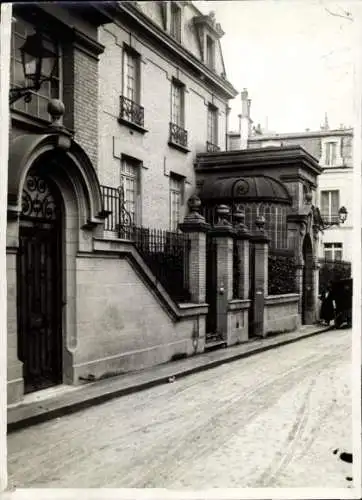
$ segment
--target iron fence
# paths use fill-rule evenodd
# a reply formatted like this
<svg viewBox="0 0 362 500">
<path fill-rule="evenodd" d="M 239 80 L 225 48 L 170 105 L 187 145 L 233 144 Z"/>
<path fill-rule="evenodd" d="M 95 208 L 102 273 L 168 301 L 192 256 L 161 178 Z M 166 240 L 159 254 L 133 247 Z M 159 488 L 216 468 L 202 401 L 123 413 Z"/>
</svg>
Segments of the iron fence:
<svg viewBox="0 0 362 500">
<path fill-rule="evenodd" d="M 116 233 L 119 238 L 132 241 L 140 254 L 152 272 L 173 299 L 178 302 L 190 302 L 189 283 L 188 279 L 190 243 L 188 236 L 182 233 L 135 226 L 131 217 L 125 208 L 123 192 L 121 188 L 114 188 L 107 186 L 101 186 L 104 209 L 111 212 L 105 221 L 105 230 Z"/>
<path fill-rule="evenodd" d="M 327 288 L 329 281 L 337 281 L 342 279 L 351 278 L 351 263 L 347 261 L 323 259 L 319 259 L 319 293 L 321 293 Z"/>
<path fill-rule="evenodd" d="M 102 185 L 101 190 L 104 210 L 105 210 L 111 213 L 105 220 L 105 224 L 104 229 L 107 231 L 115 232 L 119 238 L 123 239 L 132 240 L 133 238 L 134 226 L 131 215 L 128 212 L 125 207 L 124 197 L 122 188 L 115 188 Z"/>
<path fill-rule="evenodd" d="M 293 252 L 286 250 L 269 250 L 268 263 L 268 295 L 280 295 L 290 293 L 297 293 L 296 272 L 296 261 Z"/>
<path fill-rule="evenodd" d="M 188 273 L 189 266 L 190 241 L 186 234 L 142 227 L 140 228 L 134 228 L 133 237 L 134 243 L 138 251 L 153 273 L 172 298 L 177 302 L 189 302 L 190 300 Z"/>
<path fill-rule="evenodd" d="M 241 262 L 239 256 L 237 241 L 238 240 L 234 240 L 233 245 L 233 299 L 240 299 L 240 288 L 241 268 Z"/>
</svg>

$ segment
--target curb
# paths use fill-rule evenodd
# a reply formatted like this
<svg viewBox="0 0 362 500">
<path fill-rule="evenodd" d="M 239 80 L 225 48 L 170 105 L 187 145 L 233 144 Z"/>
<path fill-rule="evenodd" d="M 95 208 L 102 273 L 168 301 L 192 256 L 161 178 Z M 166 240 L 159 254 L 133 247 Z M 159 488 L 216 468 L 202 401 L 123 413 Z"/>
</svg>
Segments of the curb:
<svg viewBox="0 0 362 500">
<path fill-rule="evenodd" d="M 48 421 L 63 416 L 72 414 L 95 405 L 101 404 L 110 400 L 154 387 L 169 382 L 170 375 L 156 376 L 152 379 L 117 389 L 107 393 L 106 390 L 102 394 L 94 395 L 79 401 L 74 401 L 52 409 L 46 407 L 46 402 L 43 407 L 39 407 L 41 411 L 37 414 L 30 415 L 17 421 L 9 422 L 7 426 L 7 430 L 8 434 L 15 431 Z M 286 340 L 273 344 L 258 347 L 251 350 L 208 362 L 190 368 L 177 370 L 171 374 L 177 379 L 211 369 L 221 365 L 235 361 L 270 350 L 274 348 L 290 344 L 324 333 L 333 329 L 333 327 L 326 327 L 325 329 L 312 332 L 302 336 Z"/>
</svg>

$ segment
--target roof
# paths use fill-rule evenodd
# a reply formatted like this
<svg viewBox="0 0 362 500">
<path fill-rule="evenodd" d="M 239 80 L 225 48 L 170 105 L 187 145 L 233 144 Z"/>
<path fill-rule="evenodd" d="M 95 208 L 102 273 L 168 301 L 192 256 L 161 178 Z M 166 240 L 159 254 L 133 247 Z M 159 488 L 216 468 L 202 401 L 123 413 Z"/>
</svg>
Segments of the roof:
<svg viewBox="0 0 362 500">
<path fill-rule="evenodd" d="M 232 200 L 237 201 L 267 201 L 291 204 L 291 197 L 286 187 L 279 181 L 271 177 L 263 175 L 255 175 L 251 176 L 243 176 L 214 179 L 206 179 L 200 191 L 199 196 L 202 201 L 228 201 Z"/>
<path fill-rule="evenodd" d="M 323 130 L 315 131 L 311 131 L 288 133 L 280 133 L 260 135 L 254 135 L 249 137 L 247 141 L 262 141 L 271 140 L 304 138 L 321 137 L 339 136 L 348 135 L 353 135 L 353 128 L 346 129 Z M 232 132 L 230 135 L 234 135 Z"/>
</svg>

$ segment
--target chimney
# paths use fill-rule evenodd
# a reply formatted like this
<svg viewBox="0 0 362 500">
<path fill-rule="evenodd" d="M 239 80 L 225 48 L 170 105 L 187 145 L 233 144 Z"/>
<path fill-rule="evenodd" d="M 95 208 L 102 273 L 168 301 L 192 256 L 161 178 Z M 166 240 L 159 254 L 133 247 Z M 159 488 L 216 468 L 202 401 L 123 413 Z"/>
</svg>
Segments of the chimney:
<svg viewBox="0 0 362 500">
<path fill-rule="evenodd" d="M 248 97 L 248 91 L 245 87 L 241 93 L 241 114 L 238 115 L 239 121 L 240 145 L 240 149 L 247 149 L 249 136 L 251 135 L 251 125 L 252 121 L 250 117 L 251 101 Z"/>
</svg>

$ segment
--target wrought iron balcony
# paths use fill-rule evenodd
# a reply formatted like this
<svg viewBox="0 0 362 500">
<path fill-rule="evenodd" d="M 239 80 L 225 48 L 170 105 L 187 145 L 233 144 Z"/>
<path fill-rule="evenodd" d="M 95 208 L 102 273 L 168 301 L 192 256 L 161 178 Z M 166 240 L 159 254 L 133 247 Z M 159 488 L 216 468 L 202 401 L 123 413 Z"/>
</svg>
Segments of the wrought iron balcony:
<svg viewBox="0 0 362 500">
<path fill-rule="evenodd" d="M 141 127 L 144 127 L 144 108 L 135 102 L 131 100 L 124 96 L 120 96 L 120 119 L 122 119 L 135 124 Z"/>
<path fill-rule="evenodd" d="M 170 122 L 169 127 L 170 125 L 170 134 L 169 141 L 174 144 L 181 146 L 184 148 L 187 148 L 188 138 L 188 134 L 186 130 L 174 123 Z"/>
<path fill-rule="evenodd" d="M 220 151 L 220 147 L 208 141 L 206 143 L 206 151 L 209 152 L 216 152 Z"/>
<path fill-rule="evenodd" d="M 323 225 L 328 226 L 336 226 L 340 225 L 341 221 L 340 220 L 339 214 L 325 214 L 321 213 L 322 221 L 323 221 Z"/>
</svg>

